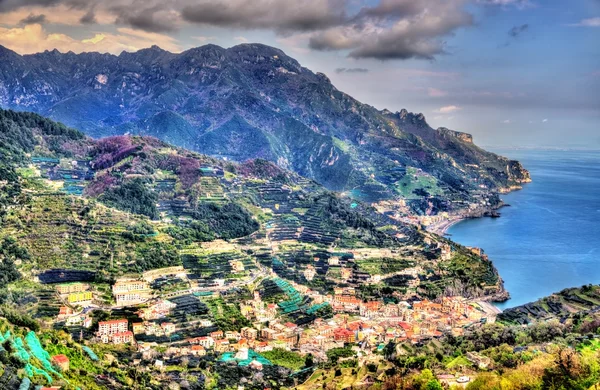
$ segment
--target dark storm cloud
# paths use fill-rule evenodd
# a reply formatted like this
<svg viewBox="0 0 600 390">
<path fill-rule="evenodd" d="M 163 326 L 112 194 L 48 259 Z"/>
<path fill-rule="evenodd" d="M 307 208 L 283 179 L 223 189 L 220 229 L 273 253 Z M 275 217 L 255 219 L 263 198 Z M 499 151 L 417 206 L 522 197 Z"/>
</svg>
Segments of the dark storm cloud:
<svg viewBox="0 0 600 390">
<path fill-rule="evenodd" d="M 95 13 L 93 8 L 91 8 L 80 18 L 80 22 L 83 24 L 94 24 L 98 21 L 96 21 Z"/>
<path fill-rule="evenodd" d="M 117 16 L 116 21 L 117 24 L 124 24 L 140 30 L 157 33 L 171 32 L 177 30 L 177 13 L 162 6 L 157 5 L 146 8 L 140 8 L 125 6 L 116 6 L 111 9 Z"/>
<path fill-rule="evenodd" d="M 181 15 L 187 22 L 223 27 L 235 27 L 249 29 L 270 29 L 287 32 L 318 30 L 343 23 L 347 18 L 345 11 L 347 0 L 297 0 L 292 2 L 285 0 L 231 0 L 225 3 L 221 2 L 207 1 L 193 2 L 182 9 Z"/>
<path fill-rule="evenodd" d="M 369 71 L 369 69 L 363 68 L 336 68 L 335 71 L 337 74 L 346 73 L 368 73 Z"/>
<path fill-rule="evenodd" d="M 44 24 L 46 21 L 46 16 L 43 14 L 36 15 L 32 13 L 25 18 L 20 21 L 20 24 L 26 25 L 35 24 Z"/>
<path fill-rule="evenodd" d="M 513 27 L 509 30 L 508 35 L 513 38 L 517 38 L 518 37 L 530 28 L 528 24 L 521 24 L 523 25 Z"/>
</svg>

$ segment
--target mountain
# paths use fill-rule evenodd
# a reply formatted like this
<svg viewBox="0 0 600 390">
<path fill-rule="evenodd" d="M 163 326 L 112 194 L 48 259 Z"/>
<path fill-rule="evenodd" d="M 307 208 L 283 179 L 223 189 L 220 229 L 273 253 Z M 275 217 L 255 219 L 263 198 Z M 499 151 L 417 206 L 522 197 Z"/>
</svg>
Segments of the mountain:
<svg viewBox="0 0 600 390">
<path fill-rule="evenodd" d="M 433 298 L 445 295 L 492 298 L 504 292 L 501 279 L 491 262 L 448 240 L 394 220 L 367 204 L 341 197 L 312 181 L 260 159 L 234 163 L 178 148 L 152 137 L 116 136 L 94 140 L 77 131 L 35 114 L 0 110 L 0 255 L 12 259 L 2 263 L 4 277 L 0 279 L 0 289 L 23 276 L 44 281 L 53 280 L 56 268 L 88 272 L 90 276 L 106 280 L 124 274 L 139 273 L 156 268 L 183 265 L 197 282 L 218 278 L 234 281 L 254 270 L 259 263 L 286 278 L 325 292 L 337 285 L 349 285 L 365 289 L 365 294 L 372 294 L 367 281 L 376 278 L 391 288 L 385 294 L 407 293 Z M 246 271 L 236 275 L 230 265 L 235 259 L 245 262 Z M 330 266 L 329 258 L 343 256 L 343 265 Z M 339 278 L 340 267 L 349 269 L 350 277 Z M 229 242 L 211 247 L 214 240 L 225 240 Z M 307 278 L 307 270 L 316 274 Z"/>
<path fill-rule="evenodd" d="M 405 213 L 434 214 L 439 211 L 462 209 L 470 205 L 492 207 L 500 203 L 496 192 L 511 189 L 529 180 L 529 174 L 519 163 L 483 150 L 475 145 L 470 135 L 444 128 L 432 129 L 421 114 L 380 110 L 360 102 L 335 88 L 325 74 L 314 73 L 280 50 L 260 44 L 245 44 L 226 49 L 211 44 L 175 54 L 156 47 L 118 55 L 91 53 L 74 54 L 55 51 L 21 56 L 5 48 L 0 49 L 0 106 L 11 109 L 33 111 L 77 128 L 94 137 L 127 134 L 149 135 L 185 148 L 239 162 L 259 158 L 275 162 L 281 167 L 317 181 L 331 190 L 347 192 L 353 198 L 384 205 L 390 209 Z"/>
</svg>

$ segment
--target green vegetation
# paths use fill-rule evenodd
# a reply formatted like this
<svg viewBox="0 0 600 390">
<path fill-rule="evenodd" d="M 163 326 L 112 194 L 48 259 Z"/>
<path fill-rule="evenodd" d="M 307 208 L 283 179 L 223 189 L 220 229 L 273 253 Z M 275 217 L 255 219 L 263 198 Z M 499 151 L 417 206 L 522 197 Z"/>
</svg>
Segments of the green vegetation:
<svg viewBox="0 0 600 390">
<path fill-rule="evenodd" d="M 297 353 L 283 349 L 277 348 L 272 349 L 274 350 L 261 353 L 263 356 L 274 364 L 291 369 L 296 371 L 304 367 L 305 363 L 305 358 L 301 355 Z"/>
<path fill-rule="evenodd" d="M 379 275 L 386 274 L 397 272 L 409 268 L 414 267 L 415 262 L 410 260 L 391 258 L 370 258 L 366 259 L 356 260 L 357 265 L 358 263 L 359 270 L 366 272 L 372 275 L 381 274 Z"/>
<path fill-rule="evenodd" d="M 158 218 L 158 211 L 156 204 L 158 200 L 158 196 L 149 190 L 144 179 L 136 178 L 115 188 L 110 188 L 101 195 L 99 199 L 108 205 L 130 213 L 145 215 L 152 219 Z"/>
<path fill-rule="evenodd" d="M 395 183 L 395 189 L 407 199 L 419 199 L 431 196 L 441 195 L 445 192 L 440 188 L 438 180 L 434 177 L 424 172 L 412 167 L 407 167 L 406 175 L 399 181 Z"/>
<path fill-rule="evenodd" d="M 27 250 L 18 245 L 15 239 L 11 237 L 4 237 L 0 244 L 0 288 L 4 288 L 10 283 L 19 279 L 21 275 L 17 269 L 16 262 L 19 261 L 26 261 L 30 259 L 30 257 Z"/>
<path fill-rule="evenodd" d="M 226 303 L 223 298 L 212 298 L 205 301 L 218 328 L 224 331 L 234 330 L 238 332 L 241 328 L 252 325 L 240 312 L 237 303 Z"/>
</svg>

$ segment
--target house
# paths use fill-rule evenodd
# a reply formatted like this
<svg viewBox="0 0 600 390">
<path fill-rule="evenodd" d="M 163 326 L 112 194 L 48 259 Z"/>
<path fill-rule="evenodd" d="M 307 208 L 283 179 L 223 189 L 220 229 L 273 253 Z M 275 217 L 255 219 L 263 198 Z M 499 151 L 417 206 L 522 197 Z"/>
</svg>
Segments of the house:
<svg viewBox="0 0 600 390">
<path fill-rule="evenodd" d="M 265 328 L 261 330 L 261 336 L 262 338 L 268 340 L 274 340 L 277 333 L 275 330 L 269 328 Z"/>
<path fill-rule="evenodd" d="M 355 341 L 355 333 L 347 329 L 341 328 L 339 328 L 334 331 L 334 339 L 337 341 L 341 341 L 345 343 L 351 343 Z"/>
<path fill-rule="evenodd" d="M 255 370 L 262 371 L 263 367 L 263 364 L 256 360 L 252 360 L 248 365 L 250 368 Z"/>
<path fill-rule="evenodd" d="M 145 327 L 143 323 L 133 323 L 132 326 L 133 332 L 135 335 L 144 333 L 145 331 Z"/>
<path fill-rule="evenodd" d="M 105 321 L 99 323 L 99 329 L 97 333 L 103 343 L 107 343 L 111 342 L 114 344 L 131 343 L 133 340 L 133 332 L 128 331 L 128 320 L 124 319 L 119 320 Z"/>
<path fill-rule="evenodd" d="M 217 352 L 225 352 L 229 350 L 230 344 L 228 340 L 224 339 L 218 339 L 220 340 L 216 340 L 214 346 L 214 350 Z"/>
<path fill-rule="evenodd" d="M 83 291 L 79 292 L 74 292 L 69 294 L 68 297 L 68 302 L 72 304 L 82 303 L 85 302 L 89 302 L 93 300 L 92 292 L 88 291 Z"/>
<path fill-rule="evenodd" d="M 67 356 L 63 354 L 59 354 L 52 357 L 52 364 L 56 367 L 57 367 L 62 371 L 64 372 L 69 370 L 69 360 Z"/>
<path fill-rule="evenodd" d="M 61 319 L 65 318 L 73 314 L 73 310 L 70 307 L 66 306 L 61 306 L 59 310 L 58 318 Z"/>
<path fill-rule="evenodd" d="M 167 300 L 158 299 L 155 303 L 151 304 L 146 308 L 140 309 L 137 314 L 144 320 L 153 320 L 163 318 L 169 314 L 171 310 L 177 305 Z"/>
<path fill-rule="evenodd" d="M 239 332 L 233 331 L 226 331 L 224 336 L 225 336 L 226 339 L 231 340 L 240 340 L 241 336 Z"/>
<path fill-rule="evenodd" d="M 205 356 L 206 354 L 206 349 L 201 345 L 193 345 L 190 350 L 192 355 L 197 356 Z"/>
<path fill-rule="evenodd" d="M 163 331 L 166 335 L 169 335 L 175 331 L 175 324 L 173 323 L 168 322 L 160 324 Z"/>
<path fill-rule="evenodd" d="M 113 285 L 112 289 L 113 295 L 118 293 L 134 291 L 145 290 L 149 289 L 149 285 L 146 281 L 138 280 L 122 280 L 117 282 Z"/>
<path fill-rule="evenodd" d="M 56 289 L 59 294 L 68 294 L 78 292 L 86 291 L 89 287 L 87 284 L 81 283 L 66 283 L 64 284 L 60 284 L 56 286 Z"/>
<path fill-rule="evenodd" d="M 204 336 L 206 337 L 200 337 L 195 340 L 197 340 L 197 344 L 202 346 L 206 349 L 211 348 L 215 345 L 215 341 L 212 337 L 208 337 Z"/>
<path fill-rule="evenodd" d="M 120 320 L 103 321 L 99 322 L 99 326 L 98 335 L 110 335 L 127 331 L 128 327 L 128 319 L 118 319 Z"/>
<path fill-rule="evenodd" d="M 144 302 L 151 297 L 151 292 L 148 290 L 141 290 L 139 291 L 135 291 L 122 293 L 118 293 L 114 295 L 117 306 L 126 306 L 139 304 Z"/>
<path fill-rule="evenodd" d="M 82 326 L 87 329 L 89 329 L 92 325 L 92 318 L 88 316 L 86 316 L 83 321 Z"/>
<path fill-rule="evenodd" d="M 219 330 L 217 331 L 212 332 L 208 335 L 214 339 L 216 340 L 221 339 L 224 337 L 223 331 Z"/>
<path fill-rule="evenodd" d="M 241 335 L 246 338 L 250 340 L 252 340 L 256 339 L 258 335 L 258 331 L 257 330 L 253 328 L 246 327 L 241 329 Z"/>
<path fill-rule="evenodd" d="M 139 304 L 149 299 L 151 295 L 151 291 L 147 282 L 142 280 L 122 280 L 117 282 L 112 286 L 112 291 L 118 306 L 123 306 Z"/>
<path fill-rule="evenodd" d="M 200 328 L 201 327 L 209 327 L 213 325 L 212 321 L 205 319 L 203 319 L 199 321 Z"/>
<path fill-rule="evenodd" d="M 115 344 L 128 344 L 132 342 L 133 340 L 133 332 L 129 331 L 125 331 L 127 332 L 123 332 L 115 333 L 112 337 L 112 343 Z"/>
<path fill-rule="evenodd" d="M 480 369 L 487 369 L 491 364 L 491 359 L 485 356 L 483 356 L 475 352 L 467 352 L 466 357 L 468 361 L 476 365 Z"/>
</svg>

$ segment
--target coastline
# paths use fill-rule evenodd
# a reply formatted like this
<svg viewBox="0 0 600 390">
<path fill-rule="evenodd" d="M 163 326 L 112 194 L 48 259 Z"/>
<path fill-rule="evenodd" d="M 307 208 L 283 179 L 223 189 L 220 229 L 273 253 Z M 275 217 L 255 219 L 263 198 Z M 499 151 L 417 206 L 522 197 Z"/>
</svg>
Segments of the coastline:
<svg viewBox="0 0 600 390">
<path fill-rule="evenodd" d="M 454 216 L 439 222 L 433 223 L 426 228 L 427 231 L 441 236 L 446 236 L 449 229 L 456 224 L 469 218 L 460 216 L 459 216 Z"/>
</svg>

